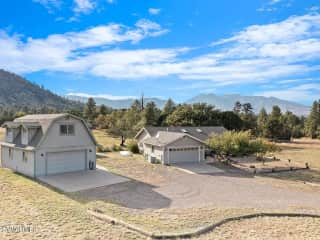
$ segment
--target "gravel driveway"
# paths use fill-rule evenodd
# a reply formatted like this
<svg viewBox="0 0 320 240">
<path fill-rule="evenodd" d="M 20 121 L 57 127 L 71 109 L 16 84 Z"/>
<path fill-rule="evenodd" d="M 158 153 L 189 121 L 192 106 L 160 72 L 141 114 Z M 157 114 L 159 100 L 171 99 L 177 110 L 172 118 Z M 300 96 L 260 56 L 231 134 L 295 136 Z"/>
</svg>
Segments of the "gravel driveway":
<svg viewBox="0 0 320 240">
<path fill-rule="evenodd" d="M 110 186 L 93 189 L 82 192 L 86 197 L 93 199 L 103 199 L 120 203 L 130 208 L 138 209 L 153 208 L 151 209 L 202 207 L 208 206 L 221 207 L 277 209 L 286 209 L 290 207 L 305 207 L 320 208 L 320 190 L 313 192 L 308 192 L 290 188 L 278 187 L 274 186 L 267 181 L 264 182 L 249 175 L 234 173 L 220 173 L 209 175 L 204 175 L 190 174 L 176 170 L 171 170 L 161 169 L 161 177 L 162 181 L 146 182 L 136 180 L 128 183 L 122 183 Z M 159 178 L 159 176 L 154 176 L 154 179 Z"/>
</svg>

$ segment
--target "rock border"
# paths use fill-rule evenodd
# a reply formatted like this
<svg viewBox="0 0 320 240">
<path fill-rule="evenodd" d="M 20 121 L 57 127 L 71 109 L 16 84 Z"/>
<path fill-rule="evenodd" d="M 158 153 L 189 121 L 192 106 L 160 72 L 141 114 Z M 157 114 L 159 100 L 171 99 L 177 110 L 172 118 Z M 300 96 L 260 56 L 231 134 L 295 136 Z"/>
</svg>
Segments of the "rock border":
<svg viewBox="0 0 320 240">
<path fill-rule="evenodd" d="M 96 218 L 107 222 L 114 225 L 115 224 L 120 225 L 130 230 L 134 231 L 152 239 L 186 239 L 199 236 L 214 230 L 215 229 L 220 226 L 230 222 L 254 218 L 263 217 L 303 217 L 320 218 L 320 215 L 315 214 L 301 213 L 258 213 L 238 216 L 236 217 L 232 217 L 224 219 L 216 223 L 211 224 L 207 226 L 201 227 L 191 232 L 180 233 L 174 234 L 163 234 L 153 233 L 145 230 L 137 226 L 107 215 L 98 210 L 88 210 L 88 213 Z"/>
</svg>

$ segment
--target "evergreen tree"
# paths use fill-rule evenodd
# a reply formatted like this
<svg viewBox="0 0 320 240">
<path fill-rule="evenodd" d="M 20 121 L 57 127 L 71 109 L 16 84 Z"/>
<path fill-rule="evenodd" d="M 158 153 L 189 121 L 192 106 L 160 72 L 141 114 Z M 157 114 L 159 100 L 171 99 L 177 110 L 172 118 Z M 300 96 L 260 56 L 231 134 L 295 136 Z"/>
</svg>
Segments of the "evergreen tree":
<svg viewBox="0 0 320 240">
<path fill-rule="evenodd" d="M 144 124 L 147 126 L 156 126 L 158 121 L 158 119 L 160 115 L 160 110 L 158 109 L 157 108 L 155 103 L 151 101 L 146 104 L 143 114 L 144 118 Z"/>
<path fill-rule="evenodd" d="M 99 113 L 99 114 L 103 115 L 107 115 L 108 111 L 109 111 L 107 107 L 103 104 L 100 106 Z"/>
<path fill-rule="evenodd" d="M 314 101 L 311 111 L 306 121 L 305 132 L 306 136 L 313 138 L 315 138 L 320 137 L 320 100 L 318 101 Z"/>
<path fill-rule="evenodd" d="M 84 117 L 92 124 L 94 123 L 94 120 L 96 116 L 96 103 L 94 99 L 93 98 L 89 98 L 85 107 L 84 113 Z"/>
<path fill-rule="evenodd" d="M 266 108 L 262 108 L 258 116 L 257 120 L 257 124 L 258 132 L 259 136 L 263 137 L 267 137 L 268 135 L 268 130 L 267 126 L 268 120 L 268 115 L 265 109 Z"/>
</svg>

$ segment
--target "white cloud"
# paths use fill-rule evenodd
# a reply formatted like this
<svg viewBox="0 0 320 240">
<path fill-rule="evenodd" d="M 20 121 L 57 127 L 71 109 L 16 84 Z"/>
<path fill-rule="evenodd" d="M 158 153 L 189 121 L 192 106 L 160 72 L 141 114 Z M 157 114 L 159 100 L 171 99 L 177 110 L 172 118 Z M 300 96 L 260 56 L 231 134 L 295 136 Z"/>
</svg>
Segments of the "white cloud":
<svg viewBox="0 0 320 240">
<path fill-rule="evenodd" d="M 94 98 L 101 98 L 111 100 L 120 100 L 131 99 L 135 99 L 138 97 L 134 96 L 117 96 L 109 94 L 95 94 L 95 95 L 83 93 L 79 93 L 71 92 L 73 93 L 68 93 L 67 96 L 72 97 L 77 97 Z"/>
<path fill-rule="evenodd" d="M 75 70 L 84 71 L 88 71 L 89 67 L 95 64 L 100 64 L 93 62 L 87 62 L 96 59 L 102 61 L 104 60 L 98 57 L 106 53 L 113 53 L 109 51 L 90 51 L 90 48 L 96 48 L 108 46 L 127 41 L 136 43 L 147 37 L 157 36 L 166 32 L 160 26 L 149 21 L 143 20 L 144 24 L 139 21 L 134 29 L 122 25 L 116 24 L 103 25 L 90 28 L 80 32 L 68 32 L 64 34 L 56 34 L 50 35 L 45 39 L 38 39 L 28 38 L 23 42 L 19 36 L 10 36 L 5 32 L 0 32 L 0 67 L 8 69 L 20 73 L 39 71 L 43 70 L 66 71 L 71 71 Z"/>
<path fill-rule="evenodd" d="M 270 97 L 274 97 L 283 99 L 291 101 L 313 101 L 314 99 L 318 99 L 320 96 L 320 84 L 303 84 L 290 88 L 286 89 L 276 90 L 261 92 L 256 93 L 255 95 Z"/>
<path fill-rule="evenodd" d="M 136 43 L 147 37 L 155 37 L 169 32 L 158 24 L 145 19 L 138 21 L 135 27 L 131 28 L 118 24 L 112 24 L 93 27 L 83 31 L 51 35 L 44 39 L 37 39 L 29 38 L 24 41 L 18 36 L 10 36 L 4 32 L 0 33 L 0 67 L 22 73 L 45 70 L 49 71 L 82 72 L 113 79 L 142 79 L 175 76 L 181 79 L 203 81 L 210 81 L 217 86 L 228 85 L 235 85 L 251 83 L 277 83 L 284 79 L 293 79 L 305 78 L 305 75 L 319 71 L 320 67 L 316 63 L 320 58 L 320 14 L 307 14 L 309 15 L 291 17 L 283 21 L 271 24 L 250 26 L 228 38 L 214 42 L 206 54 L 198 54 L 185 55 L 193 49 L 182 47 L 167 49 L 140 49 L 137 45 L 131 50 L 118 48 L 110 48 L 124 42 Z"/>
<path fill-rule="evenodd" d="M 148 10 L 149 14 L 154 15 L 158 15 L 161 11 L 161 9 L 157 8 L 149 8 Z"/>
<path fill-rule="evenodd" d="M 277 4 L 278 3 L 282 1 L 283 0 L 272 0 L 268 3 L 271 5 Z"/>
<path fill-rule="evenodd" d="M 53 13 L 55 9 L 59 9 L 61 7 L 62 3 L 62 1 L 60 0 L 31 0 L 35 3 L 39 3 L 40 4 L 47 9 L 49 13 Z"/>
<path fill-rule="evenodd" d="M 85 14 L 89 13 L 94 9 L 95 5 L 95 3 L 91 0 L 74 0 L 74 2 L 75 6 L 73 10 L 74 10 L 74 12 L 78 14 L 81 13 L 85 13 Z"/>
</svg>

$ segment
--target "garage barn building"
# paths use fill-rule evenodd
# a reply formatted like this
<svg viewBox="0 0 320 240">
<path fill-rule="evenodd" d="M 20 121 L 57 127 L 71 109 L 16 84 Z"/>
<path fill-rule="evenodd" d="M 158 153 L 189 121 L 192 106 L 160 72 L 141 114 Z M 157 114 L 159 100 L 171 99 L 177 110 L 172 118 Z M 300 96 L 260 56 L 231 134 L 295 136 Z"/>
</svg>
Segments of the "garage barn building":
<svg viewBox="0 0 320 240">
<path fill-rule="evenodd" d="M 210 136 L 220 134 L 224 132 L 226 128 L 220 127 L 145 127 L 138 132 L 135 138 L 138 142 L 139 148 L 140 150 L 148 161 L 153 163 L 158 162 L 164 164 L 173 164 L 189 162 L 200 162 L 205 160 L 206 141 Z"/>
<path fill-rule="evenodd" d="M 1 164 L 2 166 L 31 177 L 37 177 L 62 173 L 87 170 L 96 168 L 96 142 L 84 120 L 69 114 L 40 114 L 38 115 L 28 115 L 16 119 L 12 122 L 7 122 L 2 125 L 6 130 L 5 142 L 1 142 Z"/>
</svg>

